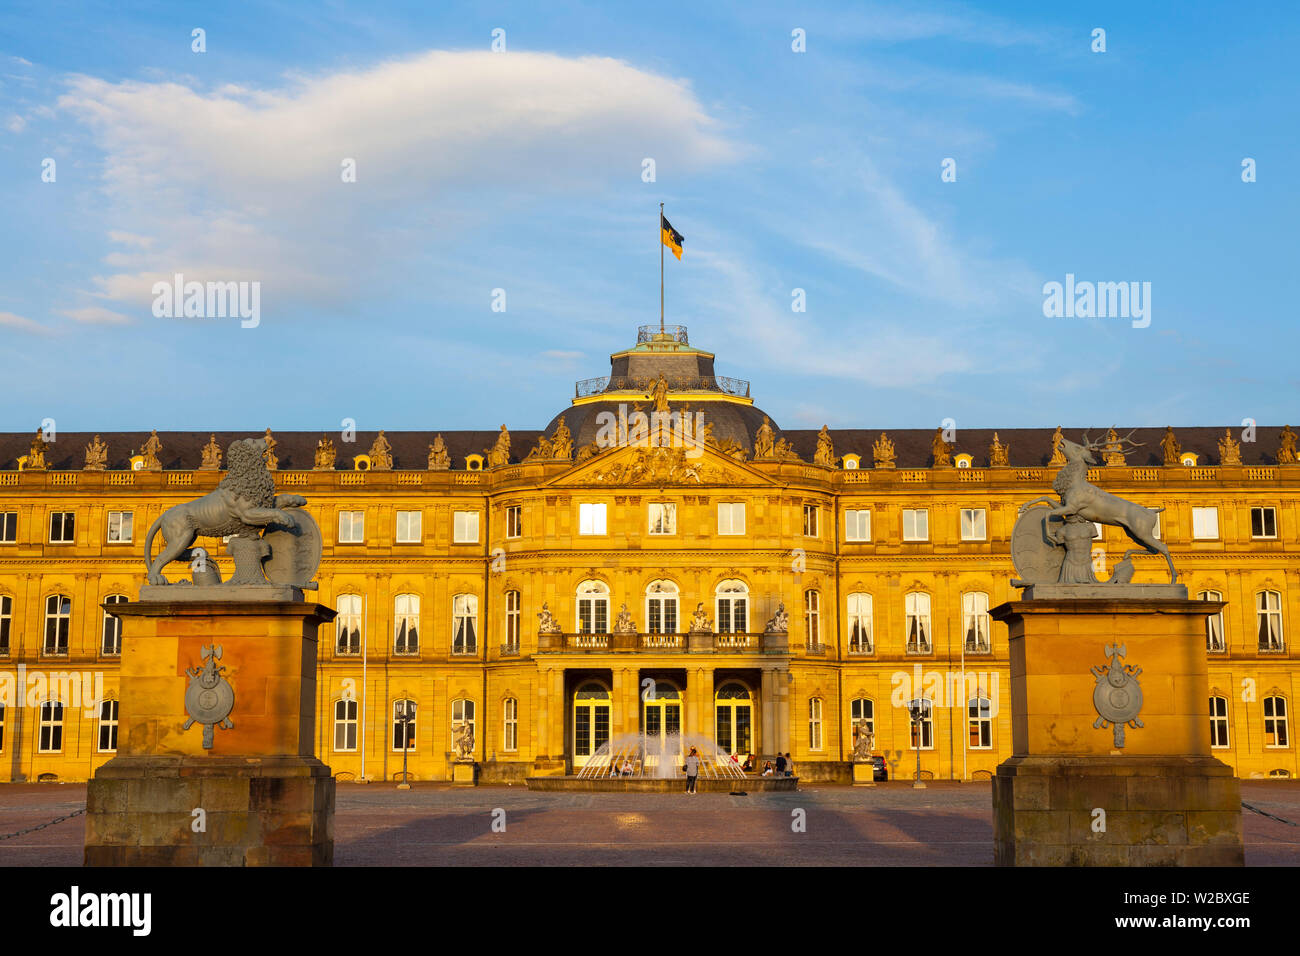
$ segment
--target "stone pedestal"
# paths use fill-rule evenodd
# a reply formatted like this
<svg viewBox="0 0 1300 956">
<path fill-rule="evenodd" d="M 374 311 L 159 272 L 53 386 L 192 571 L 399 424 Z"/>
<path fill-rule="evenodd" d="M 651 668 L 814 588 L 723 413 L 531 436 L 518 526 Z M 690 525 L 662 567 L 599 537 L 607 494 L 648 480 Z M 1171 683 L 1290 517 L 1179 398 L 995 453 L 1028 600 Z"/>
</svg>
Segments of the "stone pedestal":
<svg viewBox="0 0 1300 956">
<path fill-rule="evenodd" d="M 476 767 L 473 762 L 465 761 L 457 761 L 453 763 L 453 774 L 452 779 L 454 785 L 463 786 L 476 786 Z"/>
<path fill-rule="evenodd" d="M 1243 865 L 1239 783 L 1228 766 L 1210 755 L 1205 618 L 1223 604 L 1174 598 L 1072 599 L 1054 597 L 1005 603 L 991 612 L 1010 629 L 1010 700 L 993 703 L 1012 708 L 1012 757 L 1000 764 L 992 784 L 997 865 Z M 1126 725 L 1120 747 L 1113 725 L 1098 726 L 1096 667 L 1104 673 L 1112 666 L 1107 647 L 1125 648 L 1117 663 L 1140 670 L 1135 685 L 1123 680 L 1118 698 L 1141 693 L 1140 726 Z"/>
<path fill-rule="evenodd" d="M 333 610 L 304 601 L 252 600 L 201 601 L 190 599 L 104 605 L 124 620 L 120 668 L 119 754 L 98 770 L 88 786 L 85 855 L 86 865 L 331 865 L 335 787 L 329 768 L 314 756 L 317 629 L 334 618 Z M 204 746 L 205 725 L 195 722 L 186 729 L 189 670 L 204 666 L 203 649 L 220 646 L 219 667 L 233 694 L 229 728 L 213 724 L 210 748 Z"/>
<path fill-rule="evenodd" d="M 875 778 L 875 769 L 873 763 L 855 762 L 853 765 L 853 786 L 858 787 L 872 787 L 876 785 Z"/>
</svg>

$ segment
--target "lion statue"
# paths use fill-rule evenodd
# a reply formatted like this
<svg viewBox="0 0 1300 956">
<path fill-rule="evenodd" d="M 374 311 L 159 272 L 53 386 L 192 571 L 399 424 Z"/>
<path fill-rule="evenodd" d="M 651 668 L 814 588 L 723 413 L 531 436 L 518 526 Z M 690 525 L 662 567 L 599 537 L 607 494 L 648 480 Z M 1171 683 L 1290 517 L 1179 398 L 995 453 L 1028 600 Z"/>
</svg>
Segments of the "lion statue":
<svg viewBox="0 0 1300 956">
<path fill-rule="evenodd" d="M 276 495 L 274 482 L 264 458 L 266 443 L 263 438 L 232 441 L 227 453 L 228 472 L 214 491 L 195 500 L 176 505 L 166 510 L 150 527 L 145 541 L 145 554 L 150 585 L 164 585 L 168 583 L 162 572 L 172 561 L 190 561 L 193 555 L 191 548 L 198 537 L 231 537 L 230 552 L 235 559 L 236 569 L 230 584 L 266 584 L 260 561 L 271 551 L 259 538 L 260 529 L 273 525 L 294 526 L 294 519 L 282 509 L 304 506 L 307 498 L 293 494 Z M 158 556 L 150 561 L 153 539 L 160 530 L 165 542 Z M 240 538 L 255 547 L 236 545 Z"/>
</svg>

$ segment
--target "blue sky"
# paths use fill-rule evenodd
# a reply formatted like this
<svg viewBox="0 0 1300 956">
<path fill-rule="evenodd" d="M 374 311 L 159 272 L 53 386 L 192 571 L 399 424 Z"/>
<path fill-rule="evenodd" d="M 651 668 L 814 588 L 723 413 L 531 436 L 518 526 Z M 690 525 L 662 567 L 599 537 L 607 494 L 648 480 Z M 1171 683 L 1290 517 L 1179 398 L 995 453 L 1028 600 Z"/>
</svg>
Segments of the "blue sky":
<svg viewBox="0 0 1300 956">
<path fill-rule="evenodd" d="M 658 322 L 658 202 L 686 240 L 684 261 L 667 260 L 667 322 L 688 325 L 693 343 L 717 353 L 719 373 L 751 380 L 755 399 L 783 427 L 931 427 L 947 416 L 966 426 L 1279 424 L 1297 419 L 1297 184 L 1300 16 L 1294 4 L 1117 3 L 821 4 L 80 4 L 13 2 L 0 9 L 0 395 L 0 430 L 29 430 L 49 416 L 63 429 L 333 429 L 349 416 L 363 429 L 540 428 L 569 401 L 574 380 L 607 373 L 609 353 L 633 343 L 637 325 Z M 152 282 L 180 272 L 189 280 L 260 282 L 261 322 L 154 317 Z M 1043 283 L 1078 280 L 1151 282 L 1151 321 L 1043 317 Z M 1256 160 L 1257 182 L 1241 182 L 1242 158 Z M 206 30 L 206 53 L 191 51 L 193 28 Z M 343 183 L 339 164 L 355 159 L 357 182 Z M 943 159 L 956 160 L 957 181 L 940 181 Z M 794 288 L 805 289 L 807 312 L 791 311 Z M 505 29 L 506 52 L 491 52 L 493 29 Z M 806 53 L 791 50 L 793 29 L 806 31 Z M 1096 27 L 1106 30 L 1106 53 L 1091 51 Z M 656 182 L 641 181 L 644 158 L 655 159 Z M 44 159 L 56 160 L 56 181 L 41 181 Z M 496 288 L 506 290 L 506 312 L 490 309 Z"/>
</svg>

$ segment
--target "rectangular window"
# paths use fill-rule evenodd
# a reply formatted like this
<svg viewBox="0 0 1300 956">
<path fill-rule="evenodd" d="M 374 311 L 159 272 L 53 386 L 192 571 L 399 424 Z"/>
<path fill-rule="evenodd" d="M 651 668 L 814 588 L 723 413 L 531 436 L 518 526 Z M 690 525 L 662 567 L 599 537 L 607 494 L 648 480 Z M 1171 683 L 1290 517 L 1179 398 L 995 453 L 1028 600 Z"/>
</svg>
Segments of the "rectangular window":
<svg viewBox="0 0 1300 956">
<path fill-rule="evenodd" d="M 903 541 L 928 541 L 928 509 L 904 509 L 903 514 Z"/>
<path fill-rule="evenodd" d="M 520 593 L 514 589 L 505 593 L 506 601 L 505 606 L 506 620 L 505 649 L 517 651 L 520 643 Z"/>
<path fill-rule="evenodd" d="M 1251 509 L 1252 538 L 1277 538 L 1276 524 L 1275 509 L 1271 507 L 1256 507 Z"/>
<path fill-rule="evenodd" d="M 108 514 L 107 543 L 132 543 L 133 521 L 133 512 L 110 511 Z"/>
<path fill-rule="evenodd" d="M 479 539 L 479 514 L 476 510 L 472 512 L 454 512 L 454 526 L 453 543 L 477 543 Z"/>
<path fill-rule="evenodd" d="M 803 509 L 803 534 L 807 537 L 817 537 L 819 533 L 818 518 L 819 506 L 804 504 Z"/>
<path fill-rule="evenodd" d="M 1262 591 L 1257 593 L 1257 626 L 1258 646 L 1260 651 L 1280 651 L 1284 650 L 1281 607 L 1281 593 L 1276 591 Z"/>
<path fill-rule="evenodd" d="M 3 752 L 4 746 L 5 712 L 6 713 L 4 705 L 0 703 L 0 752 Z"/>
<path fill-rule="evenodd" d="M 584 535 L 606 535 L 606 503 L 580 503 L 579 507 L 580 527 L 579 534 Z"/>
<path fill-rule="evenodd" d="M 66 655 L 68 651 L 68 644 L 70 627 L 71 599 L 61 595 L 52 595 L 47 598 L 46 607 L 43 653 L 47 655 Z"/>
<path fill-rule="evenodd" d="M 1218 696 L 1213 696 L 1209 698 L 1210 712 L 1211 747 L 1217 749 L 1229 748 L 1229 736 L 1228 703 L 1226 698 Z"/>
<path fill-rule="evenodd" d="M 1264 724 L 1264 747 L 1269 748 L 1286 748 L 1289 744 L 1288 721 L 1285 698 L 1278 696 L 1265 697 L 1263 702 Z"/>
<path fill-rule="evenodd" d="M 411 700 L 400 700 L 393 703 L 393 750 L 398 751 L 415 749 L 416 741 L 416 733 L 417 703 Z"/>
<path fill-rule="evenodd" d="M 924 698 L 920 702 L 920 711 L 919 720 L 911 719 L 909 710 L 909 717 L 911 744 L 913 750 L 918 749 L 918 729 L 919 731 L 919 749 L 926 750 L 934 749 L 932 702 Z"/>
<path fill-rule="evenodd" d="M 363 617 L 363 601 L 361 595 L 351 594 L 343 594 L 336 597 L 336 653 L 340 655 L 355 655 L 361 653 Z"/>
<path fill-rule="evenodd" d="M 1222 610 L 1206 617 L 1206 641 L 1207 651 L 1220 652 L 1226 650 L 1224 639 L 1224 626 Z M 1198 592 L 1197 596 L 1198 600 L 1215 601 L 1222 601 L 1222 592 L 1208 590 Z"/>
<path fill-rule="evenodd" d="M 991 703 L 988 698 L 973 698 L 968 703 L 969 737 L 969 749 L 991 749 L 992 745 L 991 738 L 992 734 Z"/>
<path fill-rule="evenodd" d="M 117 751 L 119 705 L 117 700 L 103 700 L 100 705 L 97 750 L 101 753 L 109 753 Z"/>
<path fill-rule="evenodd" d="M 506 537 L 509 539 L 522 537 L 522 519 L 521 515 L 522 511 L 521 506 L 508 506 L 506 509 Z"/>
<path fill-rule="evenodd" d="M 514 698 L 506 698 L 503 703 L 503 740 L 502 749 L 507 752 L 518 751 L 518 701 Z"/>
<path fill-rule="evenodd" d="M 343 544 L 357 544 L 364 543 L 364 511 L 340 511 L 339 516 L 339 526 L 338 543 Z"/>
<path fill-rule="evenodd" d="M 354 752 L 357 748 L 358 713 L 358 702 L 354 699 L 343 698 L 335 702 L 334 752 Z"/>
<path fill-rule="evenodd" d="M 63 722 L 64 708 L 61 702 L 53 701 L 48 701 L 41 704 L 39 709 L 38 742 L 38 752 L 45 753 L 57 753 L 62 751 Z"/>
<path fill-rule="evenodd" d="M 983 541 L 987 539 L 986 526 L 986 509 L 961 509 L 961 540 L 966 541 Z"/>
<path fill-rule="evenodd" d="M 10 652 L 10 637 L 12 622 L 12 598 L 7 595 L 0 595 L 0 657 L 7 657 Z"/>
<path fill-rule="evenodd" d="M 929 654 L 932 650 L 931 639 L 930 598 L 928 594 L 916 592 L 905 595 L 906 652 L 917 654 Z"/>
<path fill-rule="evenodd" d="M 453 597 L 453 633 L 452 654 L 473 654 L 477 652 L 476 634 L 477 630 L 477 597 L 473 595 L 461 594 Z"/>
<path fill-rule="evenodd" d="M 672 503 L 650 503 L 649 508 L 649 534 L 656 535 L 671 535 L 676 533 L 676 506 Z"/>
<path fill-rule="evenodd" d="M 422 543 L 422 511 L 397 511 L 396 543 Z"/>
<path fill-rule="evenodd" d="M 867 510 L 847 510 L 845 514 L 845 541 L 862 542 L 867 542 L 871 540 L 871 512 Z"/>
<path fill-rule="evenodd" d="M 1217 507 L 1193 507 L 1192 511 L 1193 525 L 1193 538 L 1200 540 L 1213 540 L 1219 538 L 1218 515 Z"/>
<path fill-rule="evenodd" d="M 103 619 L 101 653 L 106 656 L 117 656 L 121 654 L 122 620 L 105 609 Z M 111 605 L 127 603 L 126 595 L 108 595 L 103 603 Z"/>
<path fill-rule="evenodd" d="M 745 503 L 719 503 L 718 508 L 718 535 L 744 535 L 746 532 Z"/>
<path fill-rule="evenodd" d="M 17 512 L 0 512 L 0 543 L 12 543 L 16 542 Z"/>
<path fill-rule="evenodd" d="M 75 542 L 75 514 L 71 512 L 50 512 L 49 543 L 55 544 Z"/>
<path fill-rule="evenodd" d="M 815 751 L 820 751 L 822 747 L 822 699 L 812 697 L 809 701 L 809 749 Z"/>
</svg>

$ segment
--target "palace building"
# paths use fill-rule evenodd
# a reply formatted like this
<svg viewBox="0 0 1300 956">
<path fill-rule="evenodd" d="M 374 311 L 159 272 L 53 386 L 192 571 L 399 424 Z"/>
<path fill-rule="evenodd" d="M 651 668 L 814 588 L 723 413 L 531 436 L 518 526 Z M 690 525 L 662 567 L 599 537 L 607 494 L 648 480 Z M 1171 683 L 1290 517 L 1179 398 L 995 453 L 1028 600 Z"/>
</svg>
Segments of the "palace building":
<svg viewBox="0 0 1300 956">
<path fill-rule="evenodd" d="M 302 494 L 325 539 L 317 599 L 339 614 L 319 642 L 317 755 L 343 779 L 393 780 L 406 760 L 414 780 L 451 779 L 454 723 L 469 722 L 483 783 L 576 772 L 612 734 L 706 733 L 730 751 L 768 757 L 789 752 L 802 779 L 848 782 L 856 734 L 870 731 L 894 778 L 920 770 L 926 779 L 986 779 L 1011 750 L 1007 631 L 988 611 L 1016 597 L 1008 541 L 1020 505 L 1049 491 L 1060 460 L 1053 429 L 893 430 L 885 420 L 860 429 L 784 430 L 757 407 L 748 382 L 715 375 L 713 354 L 691 345 L 684 327 L 642 327 L 635 346 L 612 355 L 609 376 L 583 381 L 544 429 L 342 434 L 265 432 L 278 490 Z M 163 510 L 215 488 L 229 441 L 258 434 L 267 422 L 241 433 L 0 433 L 0 780 L 86 780 L 117 748 L 116 672 L 123 627 L 105 608 L 135 598 L 145 579 L 144 538 Z M 1088 481 L 1161 512 L 1159 529 L 1192 596 L 1227 602 L 1206 622 L 1212 748 L 1243 777 L 1294 777 L 1299 769 L 1290 724 L 1300 686 L 1294 622 L 1300 621 L 1300 480 L 1292 429 L 1136 429 L 1132 450 L 1113 432 Z M 1093 544 L 1097 575 L 1104 579 L 1133 544 L 1109 526 Z M 1133 560 L 1138 581 L 1166 581 L 1165 560 L 1142 553 Z M 233 567 L 218 541 L 203 541 L 225 574 Z M 924 699 L 923 720 L 913 725 L 905 703 Z M 165 573 L 185 581 L 189 568 L 175 563 Z M 237 664 L 228 673 L 241 705 Z M 397 721 L 410 702 L 415 721 Z"/>
</svg>

